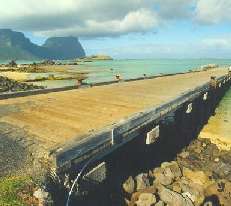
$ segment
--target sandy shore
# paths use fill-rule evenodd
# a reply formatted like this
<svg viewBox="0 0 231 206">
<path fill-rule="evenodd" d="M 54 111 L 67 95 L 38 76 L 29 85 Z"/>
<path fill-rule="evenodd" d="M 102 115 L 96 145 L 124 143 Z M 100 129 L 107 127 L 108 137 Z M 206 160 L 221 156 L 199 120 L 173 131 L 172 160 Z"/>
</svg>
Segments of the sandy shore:
<svg viewBox="0 0 231 206">
<path fill-rule="evenodd" d="M 220 148 L 220 149 L 225 150 L 230 150 L 231 148 L 231 125 L 230 127 L 231 119 L 231 90 L 227 92 L 227 93 L 222 100 L 216 110 L 215 115 L 210 118 L 207 125 L 205 125 L 199 136 L 201 138 L 208 138 Z"/>
</svg>

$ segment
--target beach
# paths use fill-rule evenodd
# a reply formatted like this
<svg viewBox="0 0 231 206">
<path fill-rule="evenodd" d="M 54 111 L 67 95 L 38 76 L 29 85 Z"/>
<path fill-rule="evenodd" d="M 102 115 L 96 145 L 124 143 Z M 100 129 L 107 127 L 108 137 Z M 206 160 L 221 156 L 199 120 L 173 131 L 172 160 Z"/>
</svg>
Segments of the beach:
<svg viewBox="0 0 231 206">
<path fill-rule="evenodd" d="M 152 168 L 151 167 L 135 176 L 131 176 L 123 182 L 121 190 L 124 196 L 124 200 L 128 206 L 147 204 L 165 205 L 166 203 L 172 205 L 211 205 L 222 205 L 229 206 L 231 202 L 231 197 L 230 193 L 231 187 L 231 140 L 231 133 L 229 121 L 231 116 L 230 114 L 231 106 L 230 102 L 231 98 L 231 90 L 229 90 L 221 101 L 216 110 L 214 115 L 210 117 L 209 121 L 203 128 L 198 137 L 190 142 L 189 146 L 184 147 L 177 155 L 168 162 L 161 162 L 160 166 Z"/>
<path fill-rule="evenodd" d="M 73 77 L 83 75 L 86 77 L 83 82 L 87 84 L 106 82 L 114 81 L 117 74 L 120 74 L 122 79 L 131 79 L 143 77 L 144 75 L 149 76 L 161 75 L 178 73 L 187 71 L 200 69 L 204 65 L 213 64 L 218 65 L 221 67 L 226 67 L 231 64 L 231 60 L 227 59 L 113 59 L 115 60 L 84 62 L 77 62 L 77 66 L 75 61 L 58 61 L 58 63 L 63 65 L 52 65 L 42 66 L 41 69 L 37 68 L 37 71 L 28 71 L 28 68 L 19 72 L 18 71 L 10 72 L 4 72 L 3 68 L 0 67 L 0 76 L 2 72 L 2 74 L 16 80 L 24 81 L 28 80 L 35 85 L 42 86 L 49 88 L 54 88 L 66 86 L 75 86 L 76 82 Z M 22 61 L 18 61 L 19 65 L 24 63 L 28 64 L 32 64 L 34 62 Z M 46 79 L 51 75 L 55 77 L 54 79 Z M 0 63 L 8 63 L 5 61 L 0 61 Z M 36 81 L 40 79 L 41 81 Z M 70 79 L 71 76 L 73 79 Z"/>
</svg>

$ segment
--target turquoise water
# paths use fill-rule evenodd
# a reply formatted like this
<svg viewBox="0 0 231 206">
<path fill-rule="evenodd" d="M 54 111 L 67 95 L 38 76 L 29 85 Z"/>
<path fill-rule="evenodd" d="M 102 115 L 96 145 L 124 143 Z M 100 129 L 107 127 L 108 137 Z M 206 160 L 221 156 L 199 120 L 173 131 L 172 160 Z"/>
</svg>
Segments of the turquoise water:
<svg viewBox="0 0 231 206">
<path fill-rule="evenodd" d="M 162 74 L 181 72 L 184 72 L 189 70 L 198 68 L 203 65 L 210 64 L 217 64 L 221 66 L 226 66 L 231 65 L 231 59 L 144 59 L 140 60 L 122 60 L 102 61 L 98 61 L 82 63 L 76 66 L 70 66 L 70 71 L 76 71 L 89 72 L 87 80 L 84 81 L 87 83 L 94 83 L 99 82 L 110 81 L 115 80 L 115 75 L 120 74 L 123 79 L 128 79 L 141 77 L 145 74 L 148 76 Z M 76 84 L 76 81 L 70 80 L 62 80 L 56 81 L 36 82 L 35 84 L 46 86 L 50 88 L 52 87 L 56 87 L 71 86 Z M 32 62 L 18 61 L 16 63 L 30 63 Z M 0 62 L 1 63 L 7 63 L 5 62 Z"/>
<path fill-rule="evenodd" d="M 203 65 L 210 64 L 217 64 L 221 66 L 226 66 L 231 65 L 231 59 L 174 59 L 151 59 L 147 60 L 121 60 L 105 61 L 89 62 L 81 67 L 86 67 L 92 70 L 92 71 L 89 75 L 88 81 L 91 82 L 109 81 L 113 80 L 115 75 L 119 74 L 125 79 L 135 78 L 142 77 L 144 73 L 148 76 L 152 75 L 172 73 L 183 72 L 193 69 L 198 68 Z M 103 73 L 98 71 L 103 70 Z"/>
</svg>

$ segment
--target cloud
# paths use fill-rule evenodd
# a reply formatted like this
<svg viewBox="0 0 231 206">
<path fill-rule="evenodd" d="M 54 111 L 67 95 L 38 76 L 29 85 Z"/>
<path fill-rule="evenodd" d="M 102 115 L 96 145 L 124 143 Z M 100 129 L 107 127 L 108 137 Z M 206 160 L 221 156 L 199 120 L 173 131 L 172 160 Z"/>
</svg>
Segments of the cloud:
<svg viewBox="0 0 231 206">
<path fill-rule="evenodd" d="M 92 37 L 92 36 L 96 37 L 115 36 L 126 34 L 132 32 L 146 32 L 150 31 L 150 29 L 156 28 L 158 25 L 158 18 L 155 13 L 152 12 L 146 9 L 140 9 L 133 12 L 129 12 L 124 18 L 119 20 L 117 19 L 108 20 L 102 21 L 98 21 L 93 19 L 87 20 L 82 24 L 73 25 L 73 26 L 66 28 L 58 28 L 53 30 L 41 31 L 40 31 L 36 33 L 45 36 L 51 36 L 55 34 L 58 34 L 63 36 L 70 35 L 75 35 L 87 37 Z"/>
<path fill-rule="evenodd" d="M 209 38 L 202 40 L 202 44 L 206 47 L 212 49 L 210 48 L 217 49 L 229 49 L 230 51 L 231 45 L 231 38 L 227 37 L 218 37 L 216 38 Z"/>
<path fill-rule="evenodd" d="M 158 12 L 161 18 L 170 20 L 179 19 L 191 18 L 193 14 L 193 8 L 195 4 L 195 0 L 155 0 L 154 5 L 156 5 L 159 12 Z"/>
<path fill-rule="evenodd" d="M 66 1 L 60 0 L 24 0 L 23 2 L 20 0 L 9 0 L 1 3 L 0 12 L 0 23 L 1 27 L 13 28 L 20 30 L 32 31 L 38 34 L 47 35 L 67 35 L 90 36 L 111 36 L 125 34 L 132 32 L 146 32 L 156 28 L 158 24 L 158 17 L 152 9 L 148 9 L 153 0 L 116 0 L 118 1 L 110 0 L 64 0 Z"/>
<path fill-rule="evenodd" d="M 30 31 L 37 35 L 48 36 L 62 36 L 69 35 L 92 38 L 97 37 L 111 37 L 129 34 L 130 33 L 139 33 L 152 32 L 157 30 L 163 25 L 169 24 L 173 21 L 190 20 L 194 19 L 197 22 L 205 24 L 216 24 L 225 21 L 231 21 L 231 0 L 115 0 L 40 0 L 9 0 L 5 1 L 1 0 L 0 13 L 0 28 L 10 28 L 23 31 Z"/>
<path fill-rule="evenodd" d="M 191 1 L 185 0 L 115 0 L 64 0 L 22 0 L 8 0 L 1 2 L 0 11 L 0 24 L 2 28 L 12 28 L 16 30 L 31 31 L 36 34 L 45 36 L 70 35 L 86 37 L 95 37 L 116 36 L 136 32 L 141 32 L 139 33 L 154 31 L 165 21 L 171 19 L 184 18 L 190 16 L 190 9 Z"/>
<path fill-rule="evenodd" d="M 231 1 L 229 0 L 198 0 L 196 7 L 196 17 L 195 17 L 198 22 L 205 24 L 217 24 L 225 21 L 227 22 L 231 22 Z"/>
</svg>

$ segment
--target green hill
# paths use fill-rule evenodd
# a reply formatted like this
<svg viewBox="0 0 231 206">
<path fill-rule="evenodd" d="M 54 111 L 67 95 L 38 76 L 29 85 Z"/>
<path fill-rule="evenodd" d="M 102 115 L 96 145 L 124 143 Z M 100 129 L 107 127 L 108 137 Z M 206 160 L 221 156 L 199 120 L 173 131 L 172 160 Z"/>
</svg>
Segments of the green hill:
<svg viewBox="0 0 231 206">
<path fill-rule="evenodd" d="M 83 48 L 76 37 L 54 37 L 47 39 L 44 45 L 40 46 L 33 43 L 20 32 L 16 32 L 9 29 L 0 29 L 0 60 L 8 60 L 12 59 L 23 60 L 28 60 L 51 59 L 71 59 L 86 56 Z"/>
</svg>

